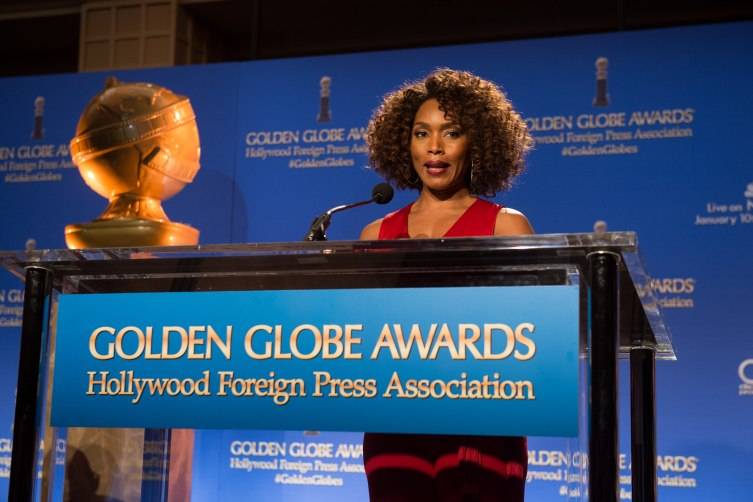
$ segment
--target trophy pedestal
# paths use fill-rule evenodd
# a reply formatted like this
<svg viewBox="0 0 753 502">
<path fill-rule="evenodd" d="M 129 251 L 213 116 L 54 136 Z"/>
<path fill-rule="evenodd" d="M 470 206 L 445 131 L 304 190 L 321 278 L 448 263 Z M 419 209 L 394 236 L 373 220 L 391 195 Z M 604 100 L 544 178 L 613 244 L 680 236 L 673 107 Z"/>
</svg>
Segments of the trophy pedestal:
<svg viewBox="0 0 753 502">
<path fill-rule="evenodd" d="M 116 218 L 118 219 L 99 220 L 87 223 L 75 224 L 66 226 L 65 231 L 66 246 L 71 249 L 114 247 L 171 246 L 178 245 L 197 245 L 199 240 L 199 231 L 188 225 L 167 221 L 159 221 L 136 218 Z"/>
</svg>

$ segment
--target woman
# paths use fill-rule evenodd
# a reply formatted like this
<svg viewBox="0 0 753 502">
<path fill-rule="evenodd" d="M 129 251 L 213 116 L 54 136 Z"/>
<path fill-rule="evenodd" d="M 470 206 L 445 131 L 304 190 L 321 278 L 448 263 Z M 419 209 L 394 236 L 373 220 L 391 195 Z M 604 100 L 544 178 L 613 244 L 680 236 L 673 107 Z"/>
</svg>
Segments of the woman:
<svg viewBox="0 0 753 502">
<path fill-rule="evenodd" d="M 497 85 L 469 73 L 443 69 L 430 73 L 423 81 L 406 85 L 387 96 L 372 118 L 368 128 L 369 161 L 376 171 L 399 188 L 414 188 L 420 192 L 416 201 L 401 209 L 369 224 L 362 230 L 362 240 L 532 234 L 533 230 L 525 216 L 516 210 L 505 208 L 477 197 L 509 188 L 513 179 L 522 171 L 524 154 L 530 148 L 531 140 L 524 122 Z M 364 460 L 371 502 L 423 501 L 523 501 L 527 461 L 526 438 L 422 435 L 366 434 L 364 441 Z"/>
</svg>

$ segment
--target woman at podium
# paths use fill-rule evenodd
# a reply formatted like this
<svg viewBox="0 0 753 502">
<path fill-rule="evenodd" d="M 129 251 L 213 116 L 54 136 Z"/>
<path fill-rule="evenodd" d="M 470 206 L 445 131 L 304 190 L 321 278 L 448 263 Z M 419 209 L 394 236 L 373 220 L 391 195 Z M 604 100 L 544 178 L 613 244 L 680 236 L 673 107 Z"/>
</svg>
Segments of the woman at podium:
<svg viewBox="0 0 753 502">
<path fill-rule="evenodd" d="M 493 83 L 467 72 L 439 69 L 419 82 L 408 84 L 386 96 L 370 121 L 368 131 L 369 161 L 374 170 L 398 188 L 418 190 L 416 201 L 371 223 L 362 230 L 361 239 L 387 239 L 517 235 L 534 233 L 524 214 L 481 198 L 507 189 L 523 168 L 523 158 L 532 142 L 524 122 L 501 90 Z M 364 461 L 371 502 L 422 501 L 523 501 L 527 468 L 527 443 L 523 437 L 496 437 L 384 434 L 366 433 L 364 440 Z"/>
</svg>

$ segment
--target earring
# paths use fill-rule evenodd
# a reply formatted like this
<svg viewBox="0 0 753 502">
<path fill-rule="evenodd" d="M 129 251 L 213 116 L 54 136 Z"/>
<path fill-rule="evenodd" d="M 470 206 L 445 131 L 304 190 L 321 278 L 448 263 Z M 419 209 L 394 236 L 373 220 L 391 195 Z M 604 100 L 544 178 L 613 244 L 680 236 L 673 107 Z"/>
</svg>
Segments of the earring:
<svg viewBox="0 0 753 502">
<path fill-rule="evenodd" d="M 473 158 L 471 164 L 470 177 L 469 188 L 473 187 L 474 183 L 475 183 L 476 171 L 476 166 L 475 161 Z"/>
<path fill-rule="evenodd" d="M 408 178 L 407 182 L 408 180 L 409 185 L 414 186 L 418 185 L 420 179 L 416 171 L 414 169 L 413 172 L 413 177 L 409 178 Z"/>
</svg>

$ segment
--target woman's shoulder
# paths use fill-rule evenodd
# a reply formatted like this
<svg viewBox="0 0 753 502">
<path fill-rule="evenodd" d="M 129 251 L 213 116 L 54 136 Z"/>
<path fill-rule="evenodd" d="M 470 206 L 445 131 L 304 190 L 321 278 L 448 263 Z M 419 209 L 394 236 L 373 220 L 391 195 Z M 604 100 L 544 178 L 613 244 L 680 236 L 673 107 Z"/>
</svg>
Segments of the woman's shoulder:
<svg viewBox="0 0 753 502">
<path fill-rule="evenodd" d="M 512 208 L 506 207 L 502 207 L 497 214 L 494 235 L 499 236 L 508 236 L 533 234 L 534 230 L 525 215 L 521 212 Z"/>
<path fill-rule="evenodd" d="M 360 240 L 378 240 L 381 226 L 382 222 L 384 218 L 380 218 L 373 221 L 364 227 L 360 235 Z"/>
<path fill-rule="evenodd" d="M 408 216 L 413 205 L 412 203 L 406 206 L 368 224 L 362 231 L 360 238 L 362 240 L 395 239 L 408 238 Z"/>
</svg>

